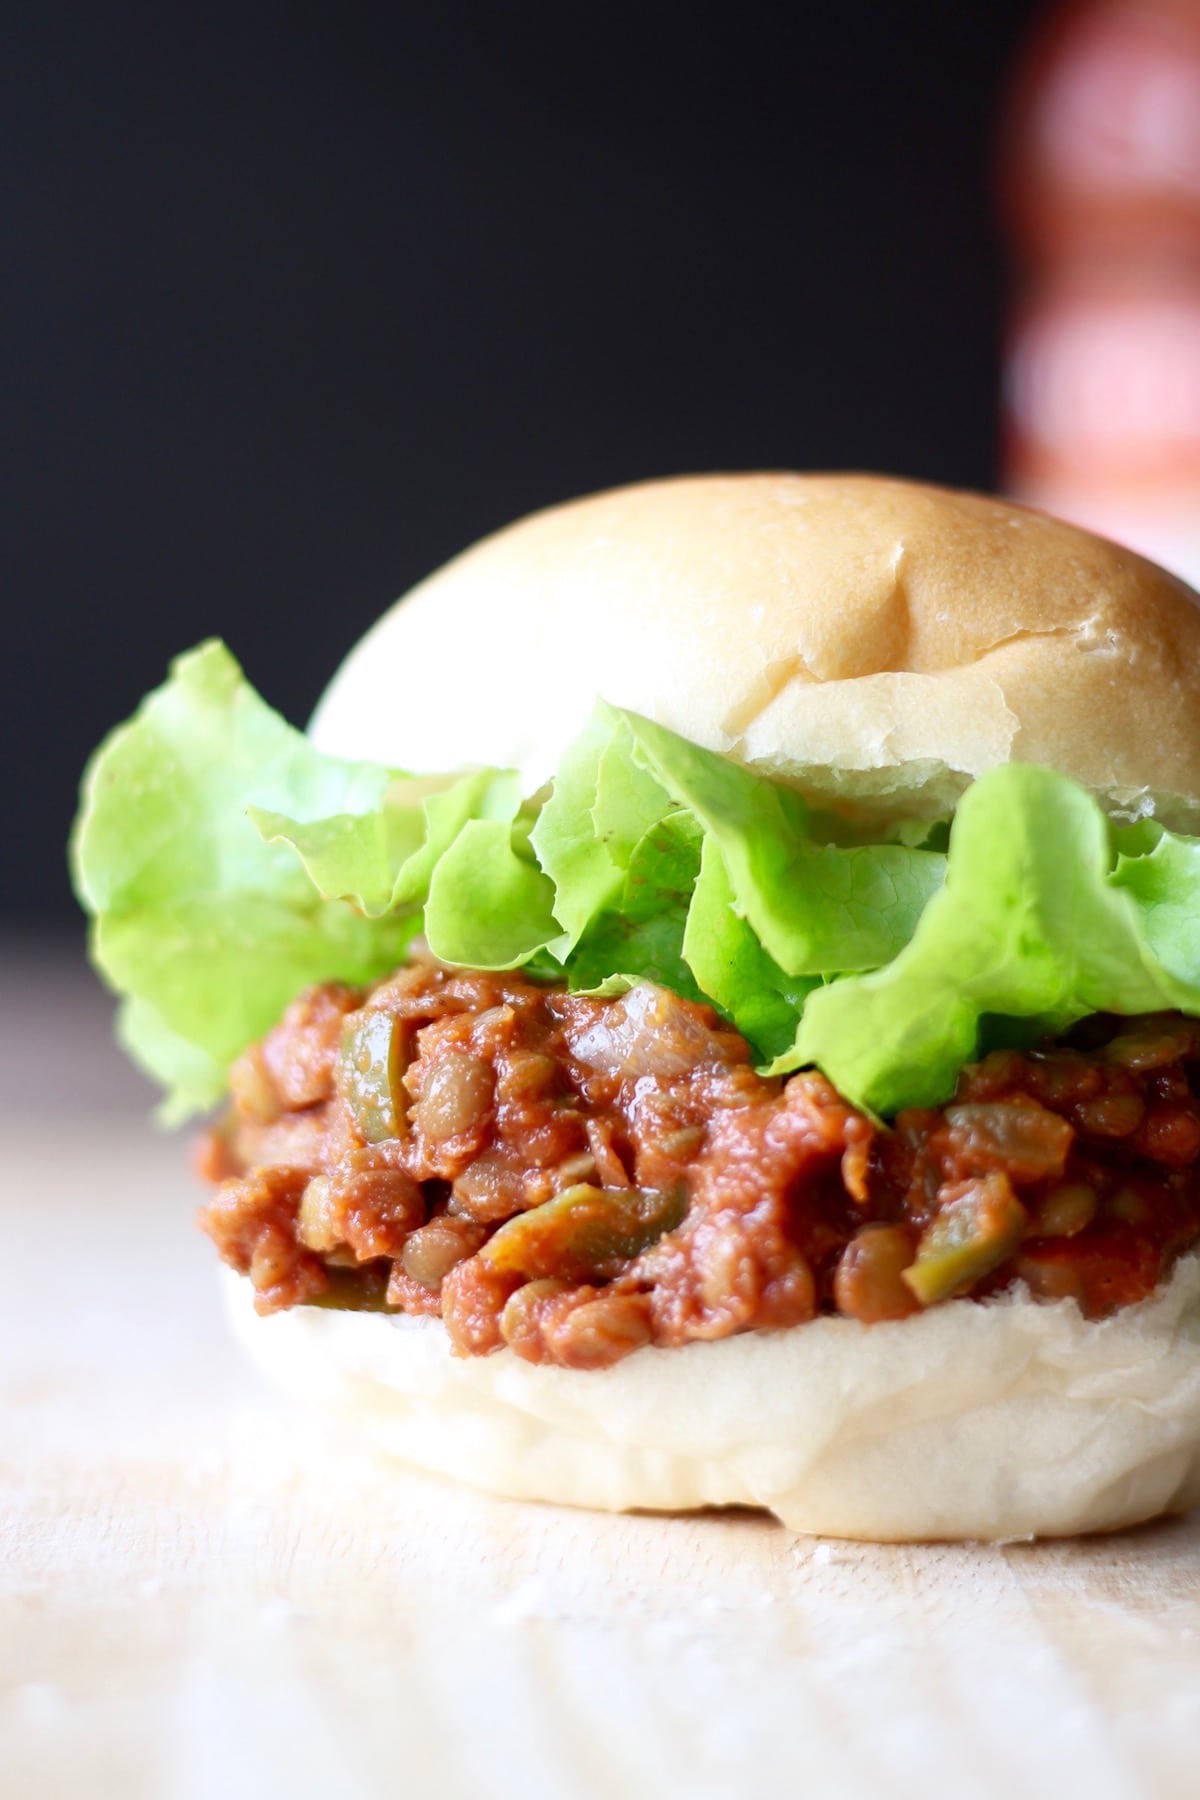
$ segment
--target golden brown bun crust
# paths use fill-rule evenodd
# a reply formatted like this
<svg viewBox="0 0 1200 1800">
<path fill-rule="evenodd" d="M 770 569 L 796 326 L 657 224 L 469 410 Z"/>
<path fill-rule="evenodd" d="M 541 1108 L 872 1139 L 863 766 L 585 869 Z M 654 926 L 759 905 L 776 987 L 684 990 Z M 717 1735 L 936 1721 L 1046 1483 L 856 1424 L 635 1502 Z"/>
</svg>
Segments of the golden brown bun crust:
<svg viewBox="0 0 1200 1800">
<path fill-rule="evenodd" d="M 326 748 L 428 771 L 482 762 L 520 765 L 534 783 L 548 775 L 598 693 L 811 793 L 884 810 L 944 811 L 972 776 L 1008 759 L 1046 763 L 1076 777 L 1118 811 L 1155 811 L 1171 824 L 1200 826 L 1200 606 L 1189 588 L 1128 550 L 1023 508 L 990 498 L 869 476 L 764 474 L 671 479 L 597 495 L 526 518 L 458 557 L 385 615 L 348 659 L 318 711 L 313 733 Z"/>
</svg>

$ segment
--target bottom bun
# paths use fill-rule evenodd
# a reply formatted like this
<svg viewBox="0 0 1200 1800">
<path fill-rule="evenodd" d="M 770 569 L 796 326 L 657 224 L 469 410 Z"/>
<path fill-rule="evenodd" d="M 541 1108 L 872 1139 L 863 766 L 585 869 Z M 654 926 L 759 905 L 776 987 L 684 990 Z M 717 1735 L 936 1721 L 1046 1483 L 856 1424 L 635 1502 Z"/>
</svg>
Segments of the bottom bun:
<svg viewBox="0 0 1200 1800">
<path fill-rule="evenodd" d="M 438 1320 L 308 1308 L 259 1319 L 248 1282 L 233 1277 L 232 1305 L 237 1329 L 256 1361 L 285 1386 L 332 1406 L 347 1423 L 405 1462 L 501 1495 L 603 1509 L 681 1510 L 738 1504 L 766 1508 L 796 1532 L 871 1540 L 1008 1539 L 1111 1530 L 1200 1504 L 1200 1256 L 1184 1258 L 1161 1293 L 1104 1321 L 1086 1321 L 1072 1301 L 1036 1304 L 1022 1296 L 944 1304 L 906 1321 L 871 1326 L 831 1317 L 789 1330 L 638 1352 L 609 1370 L 585 1372 L 527 1364 L 506 1351 L 484 1358 L 456 1358 Z"/>
</svg>

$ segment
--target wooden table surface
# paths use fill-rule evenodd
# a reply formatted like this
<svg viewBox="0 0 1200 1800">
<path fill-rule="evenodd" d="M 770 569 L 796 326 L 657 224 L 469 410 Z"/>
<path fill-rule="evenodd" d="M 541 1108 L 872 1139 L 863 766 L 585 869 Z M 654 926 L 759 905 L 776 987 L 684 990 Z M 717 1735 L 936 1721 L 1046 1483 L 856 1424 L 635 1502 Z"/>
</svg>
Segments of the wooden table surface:
<svg viewBox="0 0 1200 1800">
<path fill-rule="evenodd" d="M 1063 1796 L 1101 1800 L 1200 1795 L 1200 1520 L 1070 1545 L 882 1548 L 802 1540 L 754 1514 L 614 1518 L 490 1500 L 373 1460 L 332 1423 L 311 1420 L 263 1388 L 227 1340 L 211 1253 L 189 1224 L 196 1199 L 183 1144 L 146 1128 L 143 1091 L 106 1046 L 107 1008 L 70 958 L 23 947 L 0 960 L 4 1296 L 0 1317 L 0 1794 L 7 1800 L 359 1796 L 740 1800 L 745 1796 Z"/>
</svg>

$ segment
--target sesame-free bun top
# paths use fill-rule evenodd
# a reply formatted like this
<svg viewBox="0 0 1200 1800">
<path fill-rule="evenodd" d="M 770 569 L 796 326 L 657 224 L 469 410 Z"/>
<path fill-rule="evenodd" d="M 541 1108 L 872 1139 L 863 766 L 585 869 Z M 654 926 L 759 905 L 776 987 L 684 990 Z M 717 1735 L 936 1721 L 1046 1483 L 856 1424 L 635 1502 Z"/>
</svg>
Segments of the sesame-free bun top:
<svg viewBox="0 0 1200 1800">
<path fill-rule="evenodd" d="M 544 511 L 514 524 L 459 556 L 384 615 L 346 660 L 313 719 L 313 737 L 328 750 L 426 772 L 484 763 L 521 767 L 533 788 L 548 776 L 599 694 L 823 800 L 870 812 L 945 812 L 969 781 L 992 765 L 1018 759 L 1057 767 L 1095 792 L 1116 815 L 1155 814 L 1176 827 L 1200 829 L 1200 603 L 1188 587 L 1132 552 L 1040 514 L 993 498 L 863 475 L 757 474 L 678 478 L 619 489 Z"/>
</svg>

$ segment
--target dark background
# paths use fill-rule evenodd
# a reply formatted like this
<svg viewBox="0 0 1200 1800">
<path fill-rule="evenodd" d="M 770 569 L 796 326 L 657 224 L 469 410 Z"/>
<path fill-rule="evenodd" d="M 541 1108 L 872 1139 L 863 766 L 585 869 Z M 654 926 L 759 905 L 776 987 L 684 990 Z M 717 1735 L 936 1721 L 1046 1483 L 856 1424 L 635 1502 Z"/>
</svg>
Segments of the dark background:
<svg viewBox="0 0 1200 1800">
<path fill-rule="evenodd" d="M 166 4 L 23 7 L 0 60 L 5 260 L 2 306 L 4 756 L 6 803 L 0 918 L 37 925 L 73 917 L 61 855 L 80 767 L 97 738 L 161 678 L 169 655 L 211 632 L 225 636 L 271 701 L 302 722 L 339 658 L 388 600 L 459 547 L 523 511 L 604 485 L 666 472 L 759 466 L 867 466 L 981 486 L 993 481 L 1003 272 L 990 189 L 992 123 L 998 89 L 1035 7 L 950 0 L 699 10 L 610 6 Z"/>
</svg>

